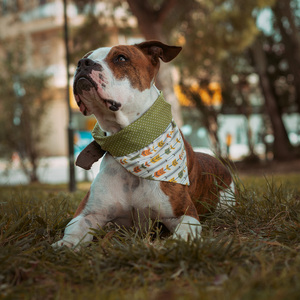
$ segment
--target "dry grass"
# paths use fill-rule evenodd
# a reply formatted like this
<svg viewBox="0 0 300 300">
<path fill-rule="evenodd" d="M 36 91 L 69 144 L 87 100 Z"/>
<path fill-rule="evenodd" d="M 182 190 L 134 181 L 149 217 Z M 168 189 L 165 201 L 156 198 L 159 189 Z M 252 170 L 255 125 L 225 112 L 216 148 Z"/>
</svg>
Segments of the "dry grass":
<svg viewBox="0 0 300 300">
<path fill-rule="evenodd" d="M 300 174 L 269 178 L 243 178 L 243 182 L 238 182 L 239 195 L 237 207 L 224 209 L 206 218 L 203 224 L 203 239 L 187 242 L 155 237 L 149 232 L 144 234 L 134 231 L 111 228 L 93 231 L 97 238 L 93 243 L 81 248 L 78 252 L 65 249 L 54 251 L 50 245 L 61 236 L 64 226 L 70 219 L 85 191 L 80 191 L 73 194 L 65 193 L 66 186 L 0 187 L 0 298 L 15 299 L 181 299 L 259 299 L 299 299 L 300 291 Z"/>
</svg>

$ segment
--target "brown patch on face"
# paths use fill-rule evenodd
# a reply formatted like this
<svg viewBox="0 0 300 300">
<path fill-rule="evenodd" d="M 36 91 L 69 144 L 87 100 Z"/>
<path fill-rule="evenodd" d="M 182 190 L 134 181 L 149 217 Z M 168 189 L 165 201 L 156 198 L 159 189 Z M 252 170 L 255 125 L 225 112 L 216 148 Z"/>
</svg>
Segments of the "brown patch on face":
<svg viewBox="0 0 300 300">
<path fill-rule="evenodd" d="M 223 189 L 228 188 L 232 181 L 231 175 L 226 167 L 217 159 L 209 155 L 202 153 L 195 153 L 190 145 L 184 140 L 186 149 L 190 186 L 184 186 L 180 184 L 165 182 L 161 182 L 161 188 L 165 194 L 170 197 L 170 202 L 173 208 L 174 213 L 177 217 L 184 214 L 195 218 L 193 208 L 195 208 L 198 220 L 198 215 L 202 216 L 207 213 L 214 211 L 219 200 L 219 192 Z"/>
<path fill-rule="evenodd" d="M 151 83 L 157 73 L 159 68 L 159 63 L 157 66 L 153 66 L 151 62 L 151 58 L 145 55 L 141 50 L 134 46 L 121 46 L 112 47 L 105 60 L 109 67 L 113 73 L 116 79 L 120 80 L 126 78 L 131 82 L 132 87 L 141 91 L 150 88 Z"/>
<path fill-rule="evenodd" d="M 89 190 L 85 197 L 83 199 L 80 203 L 73 217 L 74 218 L 81 214 L 81 213 L 85 207 L 89 199 L 90 194 L 90 190 Z"/>
</svg>

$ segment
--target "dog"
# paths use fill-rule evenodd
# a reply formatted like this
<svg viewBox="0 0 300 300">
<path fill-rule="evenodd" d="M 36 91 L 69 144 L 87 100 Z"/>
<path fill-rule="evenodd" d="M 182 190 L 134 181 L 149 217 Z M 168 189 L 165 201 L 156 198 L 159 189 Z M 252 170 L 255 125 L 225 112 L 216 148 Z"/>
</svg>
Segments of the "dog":
<svg viewBox="0 0 300 300">
<path fill-rule="evenodd" d="M 232 179 L 229 171 L 218 159 L 203 153 L 196 153 L 184 138 L 170 114 L 170 105 L 163 99 L 163 95 L 156 87 L 154 83 L 161 61 L 167 63 L 174 59 L 181 51 L 181 47 L 167 45 L 158 41 L 146 41 L 138 44 L 99 48 L 86 54 L 79 62 L 74 77 L 74 95 L 80 110 L 85 116 L 94 115 L 97 121 L 93 134 L 95 140 L 82 151 L 75 163 L 86 169 L 90 168 L 93 162 L 103 156 L 99 172 L 91 185 L 90 190 L 79 205 L 73 218 L 65 229 L 63 238 L 52 246 L 57 247 L 75 247 L 82 243 L 91 241 L 93 237 L 89 229 L 105 226 L 109 221 L 121 226 L 130 227 L 136 224 L 143 226 L 150 220 L 158 220 L 178 239 L 200 238 L 202 229 L 199 217 L 215 209 L 222 193 L 231 187 Z"/>
</svg>

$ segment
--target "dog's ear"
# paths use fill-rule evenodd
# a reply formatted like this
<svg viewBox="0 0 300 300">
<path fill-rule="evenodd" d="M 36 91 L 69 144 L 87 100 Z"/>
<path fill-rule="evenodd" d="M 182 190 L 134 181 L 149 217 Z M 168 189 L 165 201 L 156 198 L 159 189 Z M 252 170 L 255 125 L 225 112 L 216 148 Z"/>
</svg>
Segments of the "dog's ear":
<svg viewBox="0 0 300 300">
<path fill-rule="evenodd" d="M 154 40 L 150 40 L 152 41 L 146 41 L 139 44 L 134 45 L 142 50 L 145 54 L 151 56 L 151 60 L 154 65 L 155 65 L 159 62 L 159 58 L 164 62 L 168 62 L 174 59 L 179 53 L 182 49 L 182 47 L 174 46 L 170 46 Z"/>
<path fill-rule="evenodd" d="M 76 160 L 75 165 L 80 167 L 86 170 L 90 169 L 94 162 L 98 161 L 106 152 L 106 151 L 102 149 L 100 145 L 95 141 L 93 141 L 81 151 Z"/>
</svg>

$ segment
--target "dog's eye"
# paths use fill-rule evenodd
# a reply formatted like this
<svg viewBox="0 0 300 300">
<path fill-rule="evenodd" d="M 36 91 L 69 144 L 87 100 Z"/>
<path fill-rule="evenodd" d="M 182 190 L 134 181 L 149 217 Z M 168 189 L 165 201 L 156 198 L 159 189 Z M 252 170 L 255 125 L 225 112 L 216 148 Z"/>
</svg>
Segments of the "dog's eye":
<svg viewBox="0 0 300 300">
<path fill-rule="evenodd" d="M 115 60 L 117 62 L 124 62 L 128 60 L 124 55 L 118 55 Z"/>
</svg>

